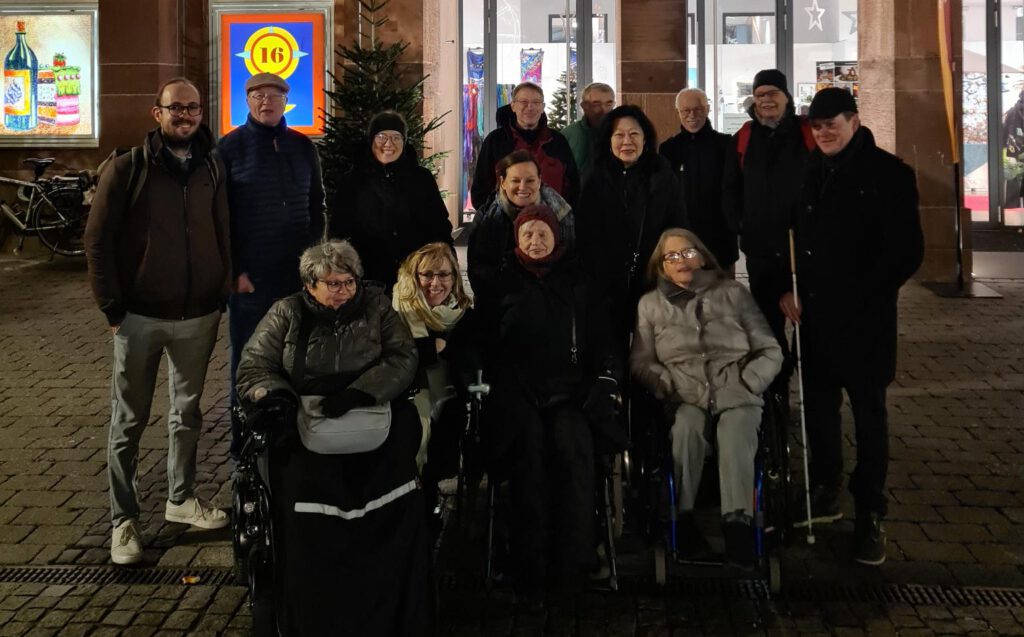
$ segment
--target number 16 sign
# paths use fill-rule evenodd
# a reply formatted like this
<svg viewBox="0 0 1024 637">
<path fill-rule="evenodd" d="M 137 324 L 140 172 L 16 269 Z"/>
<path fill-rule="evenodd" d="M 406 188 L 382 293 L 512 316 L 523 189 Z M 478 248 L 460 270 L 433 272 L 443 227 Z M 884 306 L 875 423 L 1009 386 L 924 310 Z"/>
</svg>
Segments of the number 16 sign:
<svg viewBox="0 0 1024 637">
<path fill-rule="evenodd" d="M 324 86 L 325 70 L 324 62 L 325 16 L 323 12 L 280 12 L 276 13 L 220 13 L 219 98 L 220 110 L 219 133 L 223 135 L 246 121 L 248 113 L 244 84 L 251 75 L 265 72 L 277 74 L 287 81 L 291 87 L 285 112 L 289 127 L 309 135 L 323 135 Z"/>
</svg>

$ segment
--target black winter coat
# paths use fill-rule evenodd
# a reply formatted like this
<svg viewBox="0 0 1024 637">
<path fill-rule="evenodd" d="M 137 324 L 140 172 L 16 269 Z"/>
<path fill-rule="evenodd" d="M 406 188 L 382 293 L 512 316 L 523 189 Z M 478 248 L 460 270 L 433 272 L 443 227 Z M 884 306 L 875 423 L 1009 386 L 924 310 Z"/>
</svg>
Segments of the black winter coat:
<svg viewBox="0 0 1024 637">
<path fill-rule="evenodd" d="M 358 163 L 343 180 L 331 209 L 330 236 L 350 240 L 360 256 L 364 270 L 364 278 L 385 284 L 389 290 L 397 280 L 398 267 L 409 254 L 430 242 L 452 243 L 452 227 L 447 210 L 433 175 L 425 168 L 418 165 L 414 151 L 407 146 L 399 159 L 386 165 L 376 161 L 368 145 L 360 153 Z"/>
<path fill-rule="evenodd" d="M 673 169 L 678 172 L 682 181 L 687 213 L 691 228 L 712 252 L 723 268 L 728 269 L 738 258 L 737 234 L 723 211 L 722 195 L 723 175 L 728 148 L 733 139 L 728 135 L 715 131 L 709 120 L 696 134 L 684 130 L 660 144 L 659 153 L 668 159 Z"/>
<path fill-rule="evenodd" d="M 787 108 L 787 113 L 777 128 L 773 129 L 762 125 L 755 119 L 751 106 L 750 137 L 741 166 L 736 149 L 737 135 L 733 136 L 726 161 L 723 183 L 723 208 L 741 237 L 740 246 L 748 258 L 773 260 L 783 264 L 788 261 L 788 229 L 792 226 L 791 213 L 799 198 L 800 186 L 810 152 L 806 144 L 801 128 L 802 117 L 795 116 L 791 103 Z"/>
<path fill-rule="evenodd" d="M 862 126 L 845 149 L 832 159 L 816 150 L 811 157 L 802 194 L 802 204 L 796 215 L 796 235 L 799 296 L 802 303 L 801 330 L 804 366 L 809 374 L 828 371 L 842 379 L 888 384 L 894 379 L 897 350 L 897 306 L 899 289 L 922 264 L 923 238 L 919 217 L 917 184 L 912 169 L 895 156 L 877 147 L 870 130 Z"/>
<path fill-rule="evenodd" d="M 644 275 L 648 261 L 663 230 L 673 227 L 688 227 L 682 186 L 665 158 L 653 152 L 645 152 L 637 163 L 627 169 L 612 155 L 598 156 L 582 190 L 580 204 L 576 210 L 577 250 L 588 273 L 606 289 L 611 300 L 614 324 L 621 337 L 634 326 L 637 301 L 645 290 Z"/>
<path fill-rule="evenodd" d="M 500 160 L 515 150 L 523 149 L 529 151 L 539 164 L 541 181 L 556 190 L 571 206 L 575 206 L 580 188 L 580 177 L 569 142 L 559 132 L 548 129 L 546 114 L 542 114 L 538 128 L 531 131 L 523 131 L 515 125 L 516 117 L 509 104 L 498 109 L 496 116 L 497 128 L 487 135 L 480 148 L 471 186 L 471 198 L 475 210 L 484 210 L 496 195 L 497 181 L 495 167 Z"/>
<path fill-rule="evenodd" d="M 602 292 L 580 269 L 574 259 L 566 257 L 541 279 L 523 268 L 510 252 L 503 267 L 497 322 L 480 328 L 490 330 L 489 376 L 494 382 L 515 384 L 540 405 L 557 396 L 571 397 L 580 406 L 598 375 L 609 375 L 617 380 L 622 379 L 621 360 L 616 354 L 608 324 L 608 301 Z"/>
</svg>

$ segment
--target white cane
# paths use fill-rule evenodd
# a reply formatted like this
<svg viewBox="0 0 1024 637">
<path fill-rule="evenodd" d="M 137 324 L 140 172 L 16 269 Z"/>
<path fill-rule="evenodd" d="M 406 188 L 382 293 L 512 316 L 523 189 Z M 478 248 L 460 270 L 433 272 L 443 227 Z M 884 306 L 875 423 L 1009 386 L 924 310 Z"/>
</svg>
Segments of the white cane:
<svg viewBox="0 0 1024 637">
<path fill-rule="evenodd" d="M 800 327 L 799 322 L 793 322 L 795 333 L 796 360 L 799 394 L 800 420 L 803 448 L 803 463 L 805 482 L 805 501 L 806 505 L 808 534 L 806 540 L 809 545 L 813 545 L 815 541 L 811 509 L 811 498 L 809 476 L 808 445 L 804 399 L 804 388 L 802 375 Z M 789 229 L 790 262 L 794 305 L 799 309 L 800 305 L 797 284 L 795 243 L 793 230 Z"/>
</svg>

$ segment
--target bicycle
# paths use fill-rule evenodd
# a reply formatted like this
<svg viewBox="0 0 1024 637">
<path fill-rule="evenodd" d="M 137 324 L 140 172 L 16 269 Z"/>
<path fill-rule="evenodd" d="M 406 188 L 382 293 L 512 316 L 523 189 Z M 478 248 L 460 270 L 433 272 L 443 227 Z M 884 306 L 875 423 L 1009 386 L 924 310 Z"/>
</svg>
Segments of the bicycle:
<svg viewBox="0 0 1024 637">
<path fill-rule="evenodd" d="M 10 203 L 0 198 L 0 209 L 11 223 L 11 228 L 20 238 L 14 254 L 20 254 L 26 237 L 34 235 L 54 254 L 65 256 L 84 256 L 84 233 L 89 210 L 86 194 L 93 186 L 96 177 L 90 170 L 44 178 L 45 171 L 55 160 L 51 158 L 28 158 L 23 163 L 33 167 L 34 179 L 29 181 L 0 176 L 0 184 L 9 184 L 15 186 L 18 200 Z"/>
</svg>

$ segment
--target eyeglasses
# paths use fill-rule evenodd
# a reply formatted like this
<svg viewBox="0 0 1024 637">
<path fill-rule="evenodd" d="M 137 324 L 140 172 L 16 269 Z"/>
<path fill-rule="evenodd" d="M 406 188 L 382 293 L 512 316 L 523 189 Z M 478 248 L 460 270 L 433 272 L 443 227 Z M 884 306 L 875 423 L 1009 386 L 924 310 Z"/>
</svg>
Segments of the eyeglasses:
<svg viewBox="0 0 1024 637">
<path fill-rule="evenodd" d="M 425 282 L 431 281 L 436 277 L 441 283 L 446 283 L 452 280 L 453 272 L 449 271 L 441 271 L 437 272 L 429 271 L 425 271 L 416 273 L 420 279 Z"/>
<path fill-rule="evenodd" d="M 395 146 L 401 145 L 404 141 L 404 138 L 398 134 L 388 134 L 383 132 L 381 133 L 377 133 L 374 137 L 375 141 L 382 146 L 389 142 Z"/>
<path fill-rule="evenodd" d="M 758 93 L 754 93 L 753 97 L 758 100 L 763 99 L 773 99 L 779 95 L 781 91 L 777 89 L 771 89 Z"/>
<path fill-rule="evenodd" d="M 543 106 L 544 102 L 543 100 L 530 100 L 518 99 L 514 102 L 522 107 L 539 107 Z"/>
<path fill-rule="evenodd" d="M 702 107 L 695 108 L 683 108 L 677 109 L 679 114 L 684 116 L 697 115 L 701 115 L 705 113 L 705 109 Z"/>
<path fill-rule="evenodd" d="M 203 107 L 201 104 L 193 102 L 186 105 L 175 103 L 168 105 L 157 104 L 157 108 L 165 109 L 169 111 L 172 115 L 179 116 L 186 111 L 189 116 L 199 116 L 203 111 Z"/>
<path fill-rule="evenodd" d="M 700 251 L 692 247 L 680 251 L 676 251 L 665 253 L 663 256 L 663 261 L 671 263 L 678 262 L 684 259 L 694 259 L 700 256 Z"/>
<path fill-rule="evenodd" d="M 273 104 L 279 104 L 287 102 L 287 95 L 283 94 L 270 94 L 259 92 L 253 92 L 248 95 L 255 101 L 260 103 L 265 102 Z"/>
<path fill-rule="evenodd" d="M 358 283 L 354 277 L 340 281 L 334 280 L 319 280 L 319 282 L 323 283 L 328 290 L 335 293 L 340 291 L 343 289 L 350 292 L 355 290 Z"/>
</svg>

